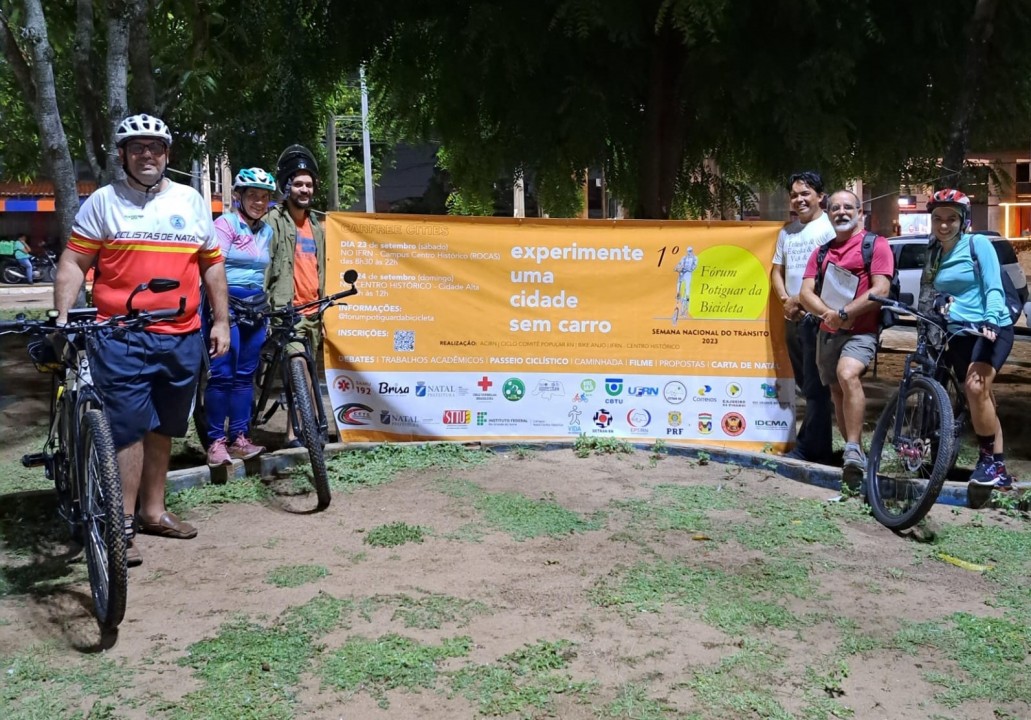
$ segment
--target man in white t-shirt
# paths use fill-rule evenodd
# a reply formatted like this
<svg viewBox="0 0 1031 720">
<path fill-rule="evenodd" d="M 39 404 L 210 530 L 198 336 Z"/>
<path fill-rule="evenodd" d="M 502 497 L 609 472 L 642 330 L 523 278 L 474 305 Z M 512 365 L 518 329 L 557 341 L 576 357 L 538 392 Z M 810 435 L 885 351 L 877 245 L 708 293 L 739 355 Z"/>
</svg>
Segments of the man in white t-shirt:
<svg viewBox="0 0 1031 720">
<path fill-rule="evenodd" d="M 796 447 L 785 455 L 797 459 L 826 464 L 830 463 L 832 450 L 832 402 L 829 388 L 821 382 L 816 362 L 818 318 L 808 318 L 798 299 L 807 262 L 815 249 L 835 238 L 835 231 L 821 205 L 824 198 L 824 187 L 822 177 L 812 170 L 792 174 L 788 181 L 789 204 L 799 219 L 781 230 L 772 262 L 771 281 L 774 292 L 783 305 L 786 328 L 786 343 L 797 387 L 801 389 L 806 402 L 803 420 L 797 434 Z"/>
</svg>

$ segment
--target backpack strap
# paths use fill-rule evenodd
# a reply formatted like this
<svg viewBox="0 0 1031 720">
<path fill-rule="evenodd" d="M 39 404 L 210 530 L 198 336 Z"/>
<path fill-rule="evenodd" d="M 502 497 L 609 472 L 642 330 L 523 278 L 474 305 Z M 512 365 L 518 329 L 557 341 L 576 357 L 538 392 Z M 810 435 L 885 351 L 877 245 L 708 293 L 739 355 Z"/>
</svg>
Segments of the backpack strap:
<svg viewBox="0 0 1031 720">
<path fill-rule="evenodd" d="M 819 247 L 817 255 L 817 274 L 815 280 L 814 292 L 819 297 L 822 291 L 822 285 L 824 277 L 824 264 L 831 245 L 833 241 L 829 241 Z"/>
<path fill-rule="evenodd" d="M 870 232 L 866 232 L 862 240 L 861 251 L 866 273 L 870 278 L 871 274 L 871 267 L 875 242 L 878 237 L 876 233 Z"/>
</svg>

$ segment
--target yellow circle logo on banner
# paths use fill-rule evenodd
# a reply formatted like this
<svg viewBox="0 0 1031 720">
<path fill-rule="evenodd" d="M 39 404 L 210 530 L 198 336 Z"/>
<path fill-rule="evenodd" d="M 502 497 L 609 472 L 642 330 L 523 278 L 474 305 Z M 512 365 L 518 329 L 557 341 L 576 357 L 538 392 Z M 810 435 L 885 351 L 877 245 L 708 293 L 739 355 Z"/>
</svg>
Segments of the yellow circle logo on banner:
<svg viewBox="0 0 1031 720">
<path fill-rule="evenodd" d="M 738 246 L 722 245 L 707 249 L 699 254 L 697 269 L 692 273 L 689 306 L 690 317 L 697 319 L 725 319 L 754 320 L 760 318 L 766 311 L 768 301 L 769 283 L 766 267 L 749 251 Z"/>
</svg>

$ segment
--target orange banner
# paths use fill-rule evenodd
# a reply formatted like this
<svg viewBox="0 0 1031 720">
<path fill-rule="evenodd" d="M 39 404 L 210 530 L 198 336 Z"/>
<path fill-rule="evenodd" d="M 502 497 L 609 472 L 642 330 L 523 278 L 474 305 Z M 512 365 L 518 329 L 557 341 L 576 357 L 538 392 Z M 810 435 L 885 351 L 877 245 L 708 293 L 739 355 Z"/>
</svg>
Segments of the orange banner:
<svg viewBox="0 0 1031 720">
<path fill-rule="evenodd" d="M 586 435 L 752 447 L 783 447 L 794 435 L 794 382 L 784 346 L 778 302 L 771 314 L 769 270 L 780 223 L 594 221 L 333 214 L 327 218 L 327 256 L 331 275 L 356 268 L 360 294 L 325 318 L 327 383 L 342 440 L 479 439 L 495 438 L 550 439 Z"/>
</svg>

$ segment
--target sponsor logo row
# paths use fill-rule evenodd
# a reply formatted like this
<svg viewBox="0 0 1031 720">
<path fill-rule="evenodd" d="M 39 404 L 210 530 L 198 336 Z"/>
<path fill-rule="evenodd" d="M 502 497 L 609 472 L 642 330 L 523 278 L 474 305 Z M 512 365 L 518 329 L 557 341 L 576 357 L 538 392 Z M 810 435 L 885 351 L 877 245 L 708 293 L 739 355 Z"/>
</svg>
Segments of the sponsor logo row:
<svg viewBox="0 0 1031 720">
<path fill-rule="evenodd" d="M 526 397 L 528 389 L 525 381 L 520 377 L 492 378 L 485 374 L 471 387 L 451 382 L 436 382 L 416 381 L 414 385 L 384 381 L 372 382 L 349 375 L 337 375 L 332 386 L 341 394 L 359 396 L 410 396 L 420 398 L 460 398 L 468 396 L 476 400 L 490 401 L 500 397 L 515 403 Z M 583 379 L 571 396 L 572 402 L 587 402 L 598 398 L 607 403 L 623 403 L 623 398 L 661 398 L 671 405 L 679 405 L 690 400 L 695 403 L 718 403 L 744 405 L 745 381 L 733 381 L 720 388 L 711 384 L 700 384 L 690 389 L 686 383 L 677 380 L 666 382 L 663 386 L 629 385 L 620 377 L 608 377 L 602 383 L 590 378 Z M 567 381 L 546 379 L 537 381 L 528 394 L 545 400 L 570 397 L 566 390 Z M 754 392 L 748 394 L 750 398 L 759 398 L 771 404 L 788 401 L 781 399 L 781 387 L 775 379 L 755 383 Z"/>
<path fill-rule="evenodd" d="M 624 428 L 632 434 L 652 434 L 663 430 L 666 436 L 685 436 L 685 414 L 678 410 L 667 411 L 664 424 L 656 413 L 644 408 L 632 408 L 625 415 L 603 407 L 591 412 L 574 405 L 567 414 L 567 423 L 547 419 L 516 417 L 500 417 L 497 413 L 467 408 L 442 410 L 438 416 L 424 417 L 383 409 L 377 411 L 364 403 L 346 403 L 335 410 L 336 419 L 341 426 L 424 427 L 442 426 L 456 428 L 483 427 L 505 427 L 566 428 L 568 433 L 577 434 L 584 432 L 614 432 L 616 428 Z M 757 418 L 749 421 L 742 412 L 732 411 L 720 415 L 707 412 L 696 413 L 698 435 L 712 435 L 718 430 L 720 434 L 733 438 L 741 436 L 751 423 L 755 431 L 787 432 L 790 422 L 785 419 Z"/>
</svg>

